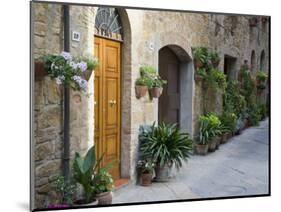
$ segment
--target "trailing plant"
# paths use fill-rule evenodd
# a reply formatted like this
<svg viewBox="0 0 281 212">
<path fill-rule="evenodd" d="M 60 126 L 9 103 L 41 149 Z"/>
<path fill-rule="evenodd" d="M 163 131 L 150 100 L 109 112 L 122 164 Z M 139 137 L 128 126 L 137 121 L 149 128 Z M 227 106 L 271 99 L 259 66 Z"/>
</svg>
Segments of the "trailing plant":
<svg viewBox="0 0 281 212">
<path fill-rule="evenodd" d="M 137 168 L 140 172 L 145 174 L 146 173 L 151 173 L 149 174 L 153 173 L 155 167 L 155 163 L 153 161 L 146 159 L 144 160 L 139 160 L 137 164 Z"/>
<path fill-rule="evenodd" d="M 106 168 L 100 168 L 95 174 L 93 180 L 94 192 L 95 194 L 99 194 L 105 192 L 107 192 L 112 190 L 114 186 L 113 184 L 113 180 L 112 176 L 111 176 Z"/>
<path fill-rule="evenodd" d="M 56 191 L 59 195 L 56 199 L 57 203 L 61 204 L 65 204 L 72 205 L 73 201 L 74 194 L 76 187 L 75 183 L 72 180 L 72 179 L 68 181 L 65 181 L 64 176 L 58 176 L 55 180 Z"/>
<path fill-rule="evenodd" d="M 55 79 L 57 84 L 66 86 L 71 88 L 75 90 L 79 90 L 86 91 L 88 86 L 87 81 L 83 77 L 86 70 L 91 71 L 95 69 L 98 64 L 97 58 L 84 58 L 84 60 L 75 58 L 68 52 L 63 52 L 59 55 L 47 55 L 43 57 L 44 65 L 46 69 L 49 76 L 53 79 Z"/>
<path fill-rule="evenodd" d="M 166 165 L 172 165 L 174 164 L 176 168 L 180 168 L 182 165 L 182 161 L 186 161 L 190 156 L 191 152 L 193 148 L 192 141 L 189 137 L 189 133 L 181 133 L 179 129 L 176 124 L 165 124 L 163 121 L 159 126 L 155 126 L 155 123 L 152 125 L 151 130 L 147 130 L 142 132 L 140 136 L 142 141 L 140 146 L 140 150 L 144 158 L 149 158 L 157 164 L 161 166 Z"/>
</svg>

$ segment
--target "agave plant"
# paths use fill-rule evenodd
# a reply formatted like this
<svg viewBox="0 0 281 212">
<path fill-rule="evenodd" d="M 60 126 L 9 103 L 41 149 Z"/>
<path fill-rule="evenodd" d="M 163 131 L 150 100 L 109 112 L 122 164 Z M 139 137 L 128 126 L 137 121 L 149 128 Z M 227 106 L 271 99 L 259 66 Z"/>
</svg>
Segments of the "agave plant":
<svg viewBox="0 0 281 212">
<path fill-rule="evenodd" d="M 189 133 L 181 133 L 179 129 L 176 124 L 168 124 L 162 123 L 158 126 L 155 126 L 155 122 L 149 131 L 143 131 L 141 138 L 141 143 L 140 148 L 141 152 L 145 158 L 149 158 L 153 161 L 158 165 L 163 166 L 167 164 L 172 165 L 174 164 L 178 170 L 182 165 L 182 161 L 186 161 L 190 156 L 191 152 L 193 148 L 192 141 L 189 137 Z"/>
</svg>

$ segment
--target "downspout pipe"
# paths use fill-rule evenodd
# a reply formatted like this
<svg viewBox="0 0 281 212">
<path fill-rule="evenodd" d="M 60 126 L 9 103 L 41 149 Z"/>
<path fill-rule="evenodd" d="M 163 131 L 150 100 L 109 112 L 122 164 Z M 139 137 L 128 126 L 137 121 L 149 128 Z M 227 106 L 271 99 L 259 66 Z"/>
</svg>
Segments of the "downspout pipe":
<svg viewBox="0 0 281 212">
<path fill-rule="evenodd" d="M 69 87 L 64 87 L 64 108 L 63 112 L 64 127 L 63 154 L 63 175 L 66 182 L 68 182 L 70 178 L 70 127 L 70 91 Z M 70 52 L 70 30 L 69 5 L 63 5 L 63 17 L 64 37 L 64 51 L 69 52 Z"/>
</svg>

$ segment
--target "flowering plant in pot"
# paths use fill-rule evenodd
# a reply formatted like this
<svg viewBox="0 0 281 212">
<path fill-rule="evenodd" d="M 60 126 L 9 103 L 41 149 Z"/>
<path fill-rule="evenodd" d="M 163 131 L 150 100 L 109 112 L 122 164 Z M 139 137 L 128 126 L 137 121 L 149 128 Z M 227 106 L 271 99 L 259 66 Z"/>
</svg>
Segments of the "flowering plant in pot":
<svg viewBox="0 0 281 212">
<path fill-rule="evenodd" d="M 113 199 L 112 191 L 113 187 L 114 189 L 113 181 L 112 177 L 108 171 L 108 167 L 106 168 L 100 168 L 95 174 L 93 180 L 93 184 L 95 189 L 94 194 L 95 192 L 95 197 L 98 201 L 98 205 L 107 205 L 112 204 L 112 197 Z"/>
<path fill-rule="evenodd" d="M 154 171 L 155 165 L 155 163 L 150 160 L 146 160 L 148 159 L 144 160 L 139 160 L 137 164 L 137 168 L 139 171 L 141 175 L 141 185 L 144 186 L 150 186 L 152 181 L 152 175 Z"/>
<path fill-rule="evenodd" d="M 88 86 L 87 80 L 85 78 L 86 72 L 91 72 L 95 69 L 98 64 L 97 58 L 75 58 L 68 52 L 63 52 L 58 55 L 47 55 L 43 57 L 44 66 L 47 71 L 48 75 L 53 79 L 55 79 L 57 84 L 66 86 L 71 88 L 74 90 L 79 90 L 86 91 Z"/>
<path fill-rule="evenodd" d="M 93 205 L 97 205 L 98 201 L 94 198 L 95 192 L 95 186 L 93 182 L 94 176 L 94 174 L 98 167 L 101 160 L 100 158 L 97 162 L 95 152 L 95 146 L 93 146 L 87 151 L 86 155 L 83 160 L 82 158 L 78 152 L 75 153 L 75 156 L 73 164 L 73 169 L 74 173 L 73 174 L 75 182 L 81 185 L 83 189 L 84 193 L 84 197 L 81 199 L 75 201 L 74 204 L 80 205 L 81 204 Z"/>
<path fill-rule="evenodd" d="M 140 150 L 142 153 L 144 158 L 151 158 L 152 161 L 155 161 L 155 175 L 156 173 L 155 181 L 167 181 L 169 178 L 170 170 L 173 165 L 178 169 L 182 166 L 182 161 L 187 161 L 193 149 L 192 141 L 189 137 L 189 133 L 181 133 L 179 129 L 176 124 L 165 124 L 164 122 L 159 125 L 155 127 L 155 122 L 152 126 L 150 130 L 143 131 L 140 137 L 141 139 Z"/>
</svg>

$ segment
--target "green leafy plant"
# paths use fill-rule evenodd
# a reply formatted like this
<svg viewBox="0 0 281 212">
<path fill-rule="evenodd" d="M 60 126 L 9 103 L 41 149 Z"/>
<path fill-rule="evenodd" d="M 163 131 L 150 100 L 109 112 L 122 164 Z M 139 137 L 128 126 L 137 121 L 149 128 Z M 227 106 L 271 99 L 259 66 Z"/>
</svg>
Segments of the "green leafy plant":
<svg viewBox="0 0 281 212">
<path fill-rule="evenodd" d="M 143 77 L 153 77 L 157 75 L 156 69 L 154 67 L 145 65 L 146 66 L 141 66 L 140 69 L 140 75 Z"/>
<path fill-rule="evenodd" d="M 237 115 L 236 117 L 235 113 L 224 111 L 220 117 L 220 120 L 223 126 L 225 127 L 227 133 L 228 132 L 234 132 L 235 130 L 236 125 L 237 121 Z"/>
<path fill-rule="evenodd" d="M 57 203 L 62 204 L 67 204 L 72 205 L 73 201 L 74 194 L 76 187 L 75 183 L 71 180 L 67 182 L 66 180 L 65 182 L 64 176 L 58 176 L 55 180 L 56 191 L 59 195 L 57 198 Z"/>
<path fill-rule="evenodd" d="M 219 54 L 216 52 L 210 52 L 209 54 L 209 58 L 211 61 L 213 66 L 215 67 L 219 64 L 220 60 Z"/>
<path fill-rule="evenodd" d="M 93 181 L 93 185 L 95 190 L 95 194 L 99 194 L 105 192 L 111 191 L 113 188 L 114 187 L 113 182 L 112 176 L 111 176 L 106 168 L 100 168 L 94 176 Z"/>
<path fill-rule="evenodd" d="M 180 168 L 182 165 L 182 160 L 186 162 L 189 157 L 193 148 L 191 140 L 188 133 L 181 133 L 179 129 L 176 124 L 168 124 L 162 123 L 158 126 L 155 126 L 155 122 L 150 129 L 152 130 L 142 132 L 141 138 L 142 141 L 140 147 L 141 152 L 144 158 L 149 158 L 157 164 L 161 166 L 166 164 L 170 165 L 174 164 L 176 168 Z"/>
<path fill-rule="evenodd" d="M 208 62 L 209 57 L 208 53 L 208 49 L 205 47 L 194 47 L 196 48 L 192 48 L 192 52 L 195 62 L 197 61 L 203 64 L 204 65 L 206 65 Z"/>
<path fill-rule="evenodd" d="M 138 77 L 135 83 L 135 85 L 142 86 L 152 87 L 153 81 L 152 82 L 151 78 L 145 77 L 140 77 L 139 79 Z"/>
<path fill-rule="evenodd" d="M 198 138 L 197 140 L 198 144 L 204 145 L 208 144 L 209 141 L 216 136 L 222 134 L 223 130 L 221 123 L 218 116 L 212 113 L 210 113 L 206 115 L 201 115 L 199 118 L 199 133 Z"/>
<path fill-rule="evenodd" d="M 137 169 L 142 173 L 153 173 L 155 167 L 155 163 L 153 161 L 149 160 L 145 159 L 147 160 L 139 160 L 137 164 Z"/>
<path fill-rule="evenodd" d="M 261 120 L 265 118 L 267 113 L 267 108 L 265 104 L 258 104 L 258 109 L 260 116 L 260 118 Z"/>
<path fill-rule="evenodd" d="M 88 150 L 88 151 L 84 159 L 83 160 L 78 152 L 75 153 L 74 164 L 73 162 L 74 179 L 77 183 L 81 184 L 85 192 L 85 199 L 86 203 L 89 203 L 93 199 L 95 191 L 95 187 L 93 183 L 94 174 L 101 160 L 96 161 L 95 149 L 95 145 Z"/>
<path fill-rule="evenodd" d="M 59 55 L 47 55 L 43 57 L 44 65 L 46 69 L 49 76 L 53 79 L 55 79 L 57 84 L 59 85 L 63 85 L 67 87 L 69 87 L 75 90 L 79 90 L 86 91 L 88 86 L 87 80 L 83 79 L 83 75 L 87 70 L 91 71 L 95 69 L 95 68 L 98 64 L 98 62 L 96 58 L 84 58 L 84 60 L 79 59 L 77 58 L 73 58 L 69 52 L 63 52 Z"/>
<path fill-rule="evenodd" d="M 167 81 L 162 79 L 158 74 L 153 80 L 151 88 L 152 87 L 160 88 L 164 86 L 163 85 L 167 84 Z"/>
<path fill-rule="evenodd" d="M 256 79 L 261 82 L 263 82 L 267 80 L 268 76 L 266 72 L 262 71 L 258 71 L 256 75 Z"/>
<path fill-rule="evenodd" d="M 224 91 L 227 85 L 226 78 L 225 74 L 221 71 L 216 69 L 212 69 L 205 75 L 204 79 L 205 78 L 207 82 L 210 87 Z"/>
<path fill-rule="evenodd" d="M 250 124 L 250 125 L 254 125 L 255 126 L 259 124 L 259 122 L 262 118 L 261 113 L 260 115 L 260 110 L 257 104 L 253 104 L 251 105 L 250 105 L 248 109 L 248 113 L 249 115 L 248 120 Z"/>
</svg>

